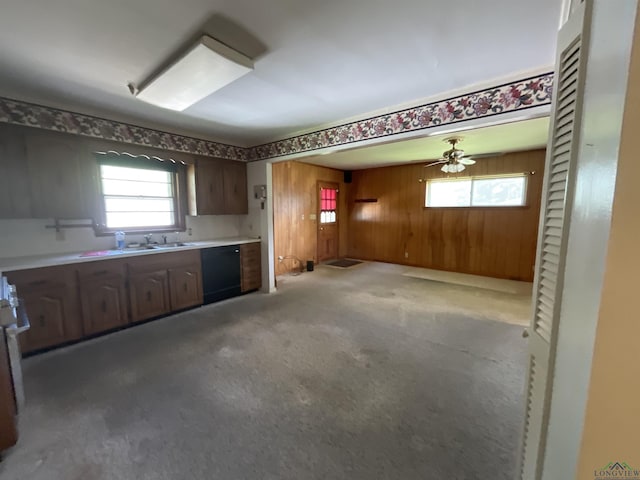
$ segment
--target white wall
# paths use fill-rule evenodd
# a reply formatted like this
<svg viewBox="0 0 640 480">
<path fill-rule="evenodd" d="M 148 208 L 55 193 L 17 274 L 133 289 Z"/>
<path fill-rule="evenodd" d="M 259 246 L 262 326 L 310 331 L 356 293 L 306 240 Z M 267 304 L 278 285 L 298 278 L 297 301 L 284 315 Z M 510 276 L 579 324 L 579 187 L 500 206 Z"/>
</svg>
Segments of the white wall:
<svg viewBox="0 0 640 480">
<path fill-rule="evenodd" d="M 30 219 L 18 220 L 10 220 L 0 219 L 0 258 L 8 258 L 24 256 L 109 249 L 114 247 L 115 240 L 112 236 L 102 237 L 96 237 L 92 228 L 80 228 L 66 229 L 57 234 L 54 229 L 46 229 L 45 225 L 53 225 L 53 220 Z M 239 236 L 242 224 L 246 216 L 234 215 L 187 217 L 186 222 L 187 229 L 191 228 L 192 236 L 188 236 L 188 231 L 175 234 L 168 234 L 168 241 L 192 241 Z M 142 235 L 127 235 L 126 241 L 143 241 Z M 154 234 L 155 241 L 161 241 L 161 234 Z"/>
<path fill-rule="evenodd" d="M 262 260 L 262 291 L 267 293 L 275 291 L 275 274 L 273 261 L 274 255 L 273 218 L 272 173 L 272 167 L 271 163 L 264 161 L 249 163 L 247 167 L 248 195 L 248 215 L 243 218 L 241 226 L 241 235 L 253 237 L 259 237 L 263 240 L 261 254 Z M 260 200 L 254 198 L 254 185 L 267 185 L 267 198 L 262 206 Z"/>
</svg>

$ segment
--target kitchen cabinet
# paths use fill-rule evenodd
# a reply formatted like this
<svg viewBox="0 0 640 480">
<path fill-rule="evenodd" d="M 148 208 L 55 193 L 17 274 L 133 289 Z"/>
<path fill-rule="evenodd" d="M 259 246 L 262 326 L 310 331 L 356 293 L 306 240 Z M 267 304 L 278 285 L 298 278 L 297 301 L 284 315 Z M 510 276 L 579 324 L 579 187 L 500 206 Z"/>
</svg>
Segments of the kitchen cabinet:
<svg viewBox="0 0 640 480">
<path fill-rule="evenodd" d="M 190 166 L 188 174 L 189 184 L 189 205 L 190 215 L 209 215 L 244 214 L 248 213 L 247 192 L 247 175 L 245 162 L 221 160 L 206 158 L 198 158 L 195 164 Z"/>
<path fill-rule="evenodd" d="M 224 199 L 223 201 L 225 213 L 230 214 L 248 214 L 247 183 L 247 167 L 245 162 L 229 161 L 223 164 L 223 177 Z"/>
<path fill-rule="evenodd" d="M 107 260 L 78 265 L 78 276 L 80 288 L 80 296 L 84 334 L 90 335 L 125 326 L 129 323 L 127 301 L 125 270 L 125 263 L 117 260 Z"/>
<path fill-rule="evenodd" d="M 129 290 L 131 306 L 131 319 L 135 322 L 155 317 L 186 308 L 202 304 L 202 289 L 201 270 L 199 266 L 200 259 L 198 250 L 188 250 L 190 251 L 174 252 L 130 258 L 128 262 L 129 276 Z"/>
<path fill-rule="evenodd" d="M 186 266 L 168 269 L 171 311 L 176 311 L 203 304 L 203 294 L 201 276 L 201 265 L 199 263 Z"/>
<path fill-rule="evenodd" d="M 20 130 L 5 127 L 0 130 L 0 218 L 31 218 L 31 202 L 29 176 L 26 161 L 26 148 L 23 135 Z"/>
<path fill-rule="evenodd" d="M 37 131 L 33 133 L 25 133 L 26 147 L 26 155 L 31 197 L 31 218 L 87 219 L 95 217 L 95 209 L 97 164 L 83 143 L 71 136 Z"/>
<path fill-rule="evenodd" d="M 6 341 L 4 329 L 0 328 L 0 452 L 14 445 L 17 441 L 18 436 L 16 419 L 16 406 Z"/>
<path fill-rule="evenodd" d="M 133 275 L 130 277 L 130 285 L 131 313 L 133 322 L 139 321 L 163 315 L 170 312 L 168 281 L 167 270 L 159 270 Z"/>
<path fill-rule="evenodd" d="M 32 327 L 20 336 L 21 350 L 24 353 L 51 347 L 81 338 L 83 335 L 77 285 L 74 266 L 59 266 L 11 272 L 6 273 L 9 282 L 16 285 L 17 291 L 24 305 Z"/>
<path fill-rule="evenodd" d="M 261 285 L 262 276 L 261 271 L 261 243 L 248 243 L 240 245 L 241 277 L 241 288 L 243 293 L 246 292 L 259 289 Z"/>
</svg>

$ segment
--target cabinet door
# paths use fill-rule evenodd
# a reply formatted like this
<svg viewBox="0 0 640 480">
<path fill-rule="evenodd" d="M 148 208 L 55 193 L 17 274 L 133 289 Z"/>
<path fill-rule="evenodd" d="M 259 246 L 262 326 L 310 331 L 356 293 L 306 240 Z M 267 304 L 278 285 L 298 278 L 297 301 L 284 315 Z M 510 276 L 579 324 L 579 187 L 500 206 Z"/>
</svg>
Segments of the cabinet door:
<svg viewBox="0 0 640 480">
<path fill-rule="evenodd" d="M 139 321 L 166 314 L 170 311 L 168 286 L 166 270 L 162 270 L 153 272 L 138 274 L 130 278 L 130 289 L 131 313 L 132 321 Z"/>
<path fill-rule="evenodd" d="M 223 172 L 224 194 L 224 213 L 229 214 L 248 214 L 247 181 L 246 162 L 231 161 L 224 164 Z"/>
<path fill-rule="evenodd" d="M 82 283 L 80 293 L 84 331 L 86 335 L 90 335 L 123 326 L 128 323 L 125 282 L 124 277 L 119 275 L 97 279 Z"/>
<path fill-rule="evenodd" d="M 27 163 L 29 172 L 32 207 L 32 217 L 37 218 L 94 218 L 91 206 L 95 202 L 91 193 L 94 180 L 91 168 L 95 162 L 88 152 L 83 150 L 82 145 L 77 139 L 43 133 L 25 135 L 26 141 Z"/>
<path fill-rule="evenodd" d="M 61 285 L 56 287 L 52 287 L 39 291 L 24 291 L 17 288 L 24 304 L 32 327 L 19 336 L 23 353 L 24 353 L 61 344 L 69 340 L 66 325 L 67 310 L 73 309 L 66 287 Z"/>
<path fill-rule="evenodd" d="M 21 132 L 6 126 L 0 126 L 0 218 L 31 218 L 31 202 L 28 169 L 25 159 L 26 155 L 25 150 L 24 138 Z"/>
<path fill-rule="evenodd" d="M 7 348 L 4 331 L 0 327 L 0 452 L 14 445 L 17 441 L 16 408 Z"/>
<path fill-rule="evenodd" d="M 27 353 L 32 351 L 51 347 L 81 338 L 83 334 L 79 304 L 78 291 L 75 268 L 71 266 L 40 268 L 6 273 L 9 282 L 16 285 L 18 295 L 22 300 L 31 324 L 31 328 L 19 336 L 22 352 Z"/>
<path fill-rule="evenodd" d="M 218 161 L 202 159 L 198 161 L 196 168 L 196 188 L 197 210 L 197 215 L 206 215 L 223 214 L 225 209 L 224 200 L 224 175 L 222 166 Z"/>
<path fill-rule="evenodd" d="M 180 310 L 202 304 L 203 298 L 203 294 L 201 278 L 201 267 L 198 263 L 184 267 L 172 268 L 168 270 L 169 277 L 171 306 L 172 311 Z"/>
<path fill-rule="evenodd" d="M 261 286 L 262 275 L 261 274 L 261 243 L 249 243 L 240 245 L 241 265 L 241 288 L 243 292 L 259 289 Z"/>
</svg>

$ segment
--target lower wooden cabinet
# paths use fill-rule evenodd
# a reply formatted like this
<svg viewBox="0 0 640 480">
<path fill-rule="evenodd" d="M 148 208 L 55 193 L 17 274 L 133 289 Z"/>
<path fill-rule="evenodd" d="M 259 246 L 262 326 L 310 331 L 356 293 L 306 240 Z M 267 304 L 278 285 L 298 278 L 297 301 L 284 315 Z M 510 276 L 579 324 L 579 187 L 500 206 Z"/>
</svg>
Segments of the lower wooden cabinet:
<svg viewBox="0 0 640 480">
<path fill-rule="evenodd" d="M 16 443 L 18 438 L 16 413 L 16 404 L 14 398 L 14 393 L 5 334 L 4 330 L 0 327 L 0 452 L 12 446 Z"/>
<path fill-rule="evenodd" d="M 169 280 L 170 300 L 170 306 L 172 311 L 180 310 L 203 304 L 203 292 L 201 278 L 201 265 L 198 263 L 187 266 L 168 269 Z"/>
<path fill-rule="evenodd" d="M 131 303 L 131 318 L 133 322 L 144 320 L 166 314 L 171 311 L 169 300 L 168 277 L 166 270 L 160 270 L 151 272 L 132 275 L 130 278 L 129 290 Z"/>
<path fill-rule="evenodd" d="M 179 252 L 172 252 L 131 258 L 128 263 L 129 277 L 129 290 L 131 306 L 131 320 L 134 322 L 148 319 L 186 308 L 202 304 L 202 281 L 199 250 L 190 250 Z"/>
<path fill-rule="evenodd" d="M 81 284 L 80 294 L 84 332 L 87 336 L 123 326 L 129 323 L 128 318 L 127 299 L 124 276 L 113 276 Z"/>
<path fill-rule="evenodd" d="M 81 338 L 83 334 L 75 270 L 74 266 L 60 266 L 12 272 L 6 274 L 10 283 L 15 284 L 19 295 L 24 305 L 32 327 L 20 335 L 21 351 L 25 353 L 50 347 Z"/>
<path fill-rule="evenodd" d="M 24 354 L 61 345 L 92 335 L 122 327 L 132 322 L 137 322 L 165 315 L 203 304 L 202 272 L 200 250 L 187 250 L 115 259 L 108 259 L 61 266 L 39 268 L 5 273 L 10 283 L 15 284 L 20 298 L 24 305 L 32 327 L 20 335 L 21 349 Z M 257 289 L 261 287 L 260 242 L 240 245 L 242 293 Z"/>
<path fill-rule="evenodd" d="M 262 278 L 261 269 L 261 243 L 248 243 L 240 245 L 241 273 L 241 289 L 243 293 L 261 288 L 261 282 Z"/>
<path fill-rule="evenodd" d="M 82 318 L 85 335 L 92 335 L 127 325 L 129 322 L 125 262 L 116 260 L 92 262 L 77 265 L 77 271 L 80 289 L 80 297 Z"/>
</svg>

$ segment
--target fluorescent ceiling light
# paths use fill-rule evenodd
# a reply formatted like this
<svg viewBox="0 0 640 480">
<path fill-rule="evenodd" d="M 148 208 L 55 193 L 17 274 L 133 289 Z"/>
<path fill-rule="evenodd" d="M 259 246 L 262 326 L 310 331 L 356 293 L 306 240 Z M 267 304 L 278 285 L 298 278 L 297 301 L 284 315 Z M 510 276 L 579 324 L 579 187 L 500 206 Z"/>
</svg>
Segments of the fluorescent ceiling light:
<svg viewBox="0 0 640 480">
<path fill-rule="evenodd" d="M 144 101 L 165 108 L 178 111 L 182 111 L 204 98 L 253 70 L 253 63 L 251 59 L 208 36 L 202 36 L 197 44 L 191 48 L 188 52 L 155 77 L 149 80 L 135 96 Z"/>
</svg>

